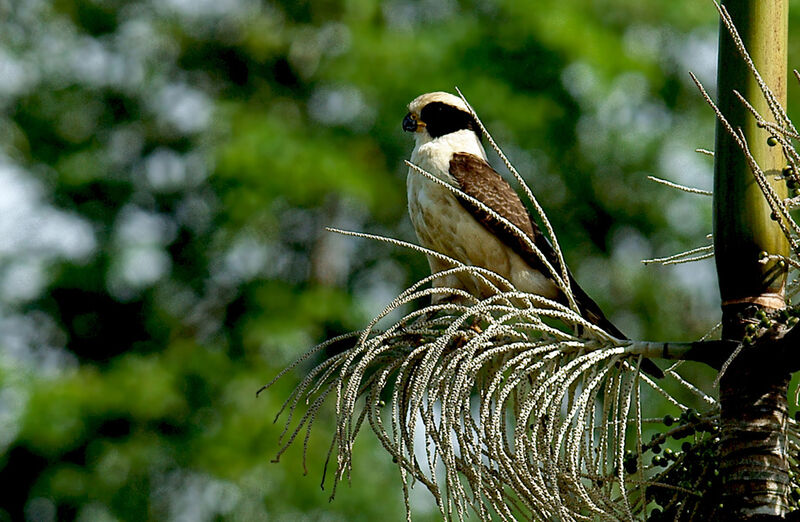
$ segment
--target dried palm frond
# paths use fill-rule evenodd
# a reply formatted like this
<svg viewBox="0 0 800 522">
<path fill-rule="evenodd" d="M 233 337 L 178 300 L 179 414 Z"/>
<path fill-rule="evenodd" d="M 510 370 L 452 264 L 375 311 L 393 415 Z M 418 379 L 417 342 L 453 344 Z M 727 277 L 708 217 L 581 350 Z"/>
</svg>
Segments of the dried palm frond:
<svg viewBox="0 0 800 522">
<path fill-rule="evenodd" d="M 562 520 L 640 518 L 648 503 L 645 485 L 654 484 L 655 468 L 643 465 L 642 384 L 652 391 L 648 401 L 666 400 L 682 412 L 689 408 L 648 377 L 638 372 L 638 358 L 628 341 L 615 340 L 596 330 L 597 339 L 579 338 L 565 330 L 570 326 L 597 330 L 577 313 L 553 301 L 508 289 L 484 300 L 428 306 L 401 319 L 382 332 L 371 327 L 357 334 L 355 346 L 319 364 L 287 400 L 287 433 L 300 400 L 311 405 L 286 440 L 284 449 L 305 429 L 307 438 L 315 415 L 326 397 L 334 397 L 338 422 L 331 448 L 336 460 L 335 483 L 350 475 L 353 443 L 365 421 L 400 466 L 404 492 L 417 480 L 431 490 L 443 517 L 464 519 L 471 510 L 484 520 L 498 519 L 508 520 L 557 517 Z M 391 304 L 380 316 L 406 303 L 427 297 L 433 291 L 416 284 Z M 674 372 L 669 372 L 671 381 L 701 395 Z M 477 267 L 453 268 L 496 278 Z M 717 407 L 714 399 L 704 396 L 713 411 Z"/>
</svg>

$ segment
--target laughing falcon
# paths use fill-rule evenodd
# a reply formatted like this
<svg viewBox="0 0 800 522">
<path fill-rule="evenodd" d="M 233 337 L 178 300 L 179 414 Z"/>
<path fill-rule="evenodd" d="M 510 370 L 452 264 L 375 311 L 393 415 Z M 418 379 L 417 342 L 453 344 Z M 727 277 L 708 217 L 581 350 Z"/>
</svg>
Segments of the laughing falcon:
<svg viewBox="0 0 800 522">
<path fill-rule="evenodd" d="M 425 247 L 470 265 L 486 268 L 509 280 L 516 289 L 548 298 L 566 305 L 568 301 L 532 248 L 509 227 L 475 204 L 410 168 L 407 179 L 409 213 L 420 243 Z M 489 164 L 481 140 L 479 126 L 462 99 L 446 92 L 434 92 L 421 95 L 410 103 L 402 125 L 404 131 L 414 133 L 416 143 L 409 161 L 427 172 L 478 200 L 524 232 L 554 268 L 560 272 L 557 256 L 552 246 L 531 217 L 515 191 Z M 577 305 L 584 318 L 619 339 L 626 338 L 604 315 L 597 304 L 586 294 L 569 273 L 571 288 Z M 480 299 L 494 294 L 491 289 L 466 273 L 460 273 L 437 279 L 433 285 L 463 289 Z M 443 260 L 427 256 L 433 274 L 451 268 Z M 662 373 L 650 360 L 644 360 L 641 368 L 654 376 Z"/>
</svg>

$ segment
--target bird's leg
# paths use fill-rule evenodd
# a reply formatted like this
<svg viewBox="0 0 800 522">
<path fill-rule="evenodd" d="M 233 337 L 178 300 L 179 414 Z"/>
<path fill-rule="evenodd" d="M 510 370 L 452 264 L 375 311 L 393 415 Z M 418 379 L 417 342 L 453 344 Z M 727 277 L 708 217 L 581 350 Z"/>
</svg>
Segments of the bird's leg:
<svg viewBox="0 0 800 522">
<path fill-rule="evenodd" d="M 469 320 L 467 325 L 467 329 L 473 331 L 477 334 L 481 334 L 484 331 L 481 325 L 483 319 L 481 315 L 475 314 Z"/>
</svg>

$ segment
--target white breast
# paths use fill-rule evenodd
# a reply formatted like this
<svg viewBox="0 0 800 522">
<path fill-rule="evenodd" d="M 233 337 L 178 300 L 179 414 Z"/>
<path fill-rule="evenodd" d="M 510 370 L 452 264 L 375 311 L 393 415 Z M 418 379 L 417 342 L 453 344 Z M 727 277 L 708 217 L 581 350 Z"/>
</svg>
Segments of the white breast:
<svg viewBox="0 0 800 522">
<path fill-rule="evenodd" d="M 522 258 L 498 239 L 474 218 L 459 202 L 452 191 L 410 169 L 407 178 L 409 213 L 421 245 L 425 247 L 453 258 L 465 264 L 485 267 L 509 280 L 517 289 L 554 298 L 558 290 L 548 279 L 525 263 Z M 411 162 L 452 186 L 458 185 L 449 173 L 450 161 L 454 152 L 467 152 L 487 159 L 482 146 L 473 131 L 463 130 L 432 140 L 424 133 L 419 133 Z M 491 288 L 466 275 L 456 277 L 440 278 L 433 286 L 446 286 L 464 289 L 476 296 L 485 297 L 494 293 Z M 450 267 L 436 258 L 428 256 L 431 269 L 434 273 Z"/>
<path fill-rule="evenodd" d="M 415 134 L 416 142 L 410 161 L 447 182 L 452 184 L 456 184 L 449 173 L 450 161 L 454 152 L 468 153 L 486 159 L 486 154 L 482 145 L 475 133 L 469 130 L 460 130 L 432 140 L 426 131 Z"/>
</svg>

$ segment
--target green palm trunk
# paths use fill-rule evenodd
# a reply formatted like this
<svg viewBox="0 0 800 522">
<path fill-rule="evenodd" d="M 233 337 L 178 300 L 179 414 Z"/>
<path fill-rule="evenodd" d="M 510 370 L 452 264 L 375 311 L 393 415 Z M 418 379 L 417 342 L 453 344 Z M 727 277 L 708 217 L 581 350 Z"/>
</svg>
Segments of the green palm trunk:
<svg viewBox="0 0 800 522">
<path fill-rule="evenodd" d="M 722 305 L 724 339 L 743 340 L 747 326 L 761 309 L 767 313 L 783 307 L 786 270 L 774 262 L 763 264 L 759 262 L 760 252 L 788 255 L 789 246 L 740 149 L 719 121 L 716 136 L 714 194 L 714 242 Z M 754 365 L 750 362 L 731 365 L 721 381 L 722 427 L 721 447 L 722 501 L 727 520 L 740 520 L 760 516 L 782 516 L 787 512 L 788 474 L 785 438 L 788 374 L 768 364 Z M 756 121 L 732 91 L 740 92 L 761 115 L 770 120 L 770 112 L 756 81 L 737 50 L 727 28 L 720 26 L 718 77 L 718 106 L 734 129 L 741 129 L 753 156 L 770 180 L 780 197 L 786 197 L 785 183 L 774 179 L 786 164 L 780 146 L 770 146 L 769 131 L 758 128 Z M 724 2 L 761 76 L 784 107 L 786 94 L 788 1 L 784 0 L 730 0 Z"/>
</svg>

